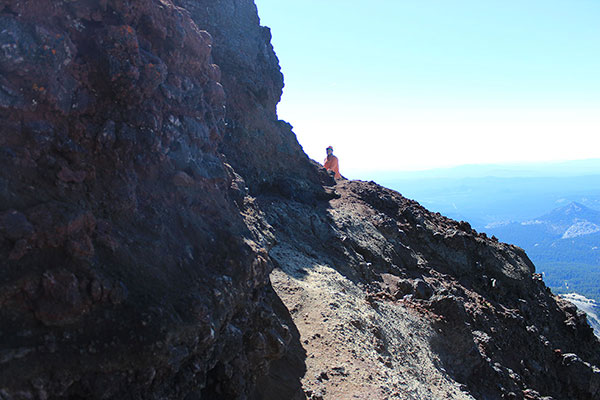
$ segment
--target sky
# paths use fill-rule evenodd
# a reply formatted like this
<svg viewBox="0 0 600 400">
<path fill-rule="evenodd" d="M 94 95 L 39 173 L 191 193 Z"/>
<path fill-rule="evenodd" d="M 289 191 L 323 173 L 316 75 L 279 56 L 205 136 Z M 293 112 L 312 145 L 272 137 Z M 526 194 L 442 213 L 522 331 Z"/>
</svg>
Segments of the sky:
<svg viewBox="0 0 600 400">
<path fill-rule="evenodd" d="M 311 158 L 322 162 L 327 146 L 332 145 L 340 161 L 341 173 L 351 178 L 372 171 L 402 171 L 427 169 L 467 164 L 527 162 L 600 158 L 600 0 L 453 0 L 302 0 L 256 0 L 262 25 L 271 27 L 272 42 L 285 78 L 285 86 L 278 112 L 278 117 L 291 123 L 300 143 Z"/>
</svg>

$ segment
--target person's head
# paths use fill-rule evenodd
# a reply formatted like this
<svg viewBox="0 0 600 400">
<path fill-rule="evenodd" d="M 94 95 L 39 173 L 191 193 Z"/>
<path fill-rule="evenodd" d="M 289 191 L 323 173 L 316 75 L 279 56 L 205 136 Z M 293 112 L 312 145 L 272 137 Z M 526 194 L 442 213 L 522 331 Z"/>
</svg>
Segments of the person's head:
<svg viewBox="0 0 600 400">
<path fill-rule="evenodd" d="M 332 146 L 329 146 L 326 148 L 326 152 L 328 156 L 333 154 L 333 148 Z"/>
</svg>

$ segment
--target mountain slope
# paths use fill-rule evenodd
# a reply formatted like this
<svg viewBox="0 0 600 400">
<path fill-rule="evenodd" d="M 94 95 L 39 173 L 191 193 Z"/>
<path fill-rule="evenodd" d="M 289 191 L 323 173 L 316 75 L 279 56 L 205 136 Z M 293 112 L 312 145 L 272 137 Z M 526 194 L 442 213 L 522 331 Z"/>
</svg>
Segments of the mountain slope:
<svg viewBox="0 0 600 400">
<path fill-rule="evenodd" d="M 534 266 L 519 248 L 494 241 L 473 231 L 469 226 L 431 213 L 396 193 L 371 183 L 343 181 L 334 186 L 340 197 L 317 207 L 270 196 L 259 197 L 259 202 L 275 232 L 277 245 L 269 252 L 278 267 L 271 275 L 273 286 L 288 308 L 298 329 L 305 354 L 307 371 L 302 380 L 305 390 L 316 398 L 423 398 L 542 398 L 596 398 L 600 376 L 591 365 L 598 364 L 597 341 L 583 314 L 570 304 L 553 296 L 534 272 Z"/>
<path fill-rule="evenodd" d="M 600 211 L 593 210 L 577 202 L 572 202 L 566 206 L 556 209 L 551 212 L 536 219 L 530 223 L 543 225 L 545 229 L 548 233 L 559 235 L 564 239 L 595 233 L 600 231 Z"/>
<path fill-rule="evenodd" d="M 479 235 L 467 223 L 452 221 L 372 182 L 335 181 L 305 155 L 287 123 L 278 120 L 275 111 L 283 83 L 267 29 L 260 26 L 255 4 L 249 0 L 16 1 L 6 0 L 0 6 L 0 397 L 4 399 L 309 399 L 450 397 L 459 398 L 597 399 L 600 395 L 599 346 L 582 313 L 546 289 L 523 250 Z"/>
</svg>

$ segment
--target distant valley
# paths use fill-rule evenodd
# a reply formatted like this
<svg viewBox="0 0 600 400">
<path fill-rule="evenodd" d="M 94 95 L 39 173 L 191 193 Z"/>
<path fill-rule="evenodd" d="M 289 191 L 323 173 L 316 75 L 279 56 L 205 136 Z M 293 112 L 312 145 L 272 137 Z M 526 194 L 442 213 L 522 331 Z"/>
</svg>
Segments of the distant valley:
<svg viewBox="0 0 600 400">
<path fill-rule="evenodd" d="M 526 249 L 530 255 L 538 260 L 549 261 L 581 262 L 592 264 L 600 264 L 600 212 L 575 201 L 565 206 L 558 208 L 549 213 L 530 220 L 519 222 L 490 223 L 483 228 L 485 232 L 496 236 L 502 241 L 514 243 Z"/>
</svg>

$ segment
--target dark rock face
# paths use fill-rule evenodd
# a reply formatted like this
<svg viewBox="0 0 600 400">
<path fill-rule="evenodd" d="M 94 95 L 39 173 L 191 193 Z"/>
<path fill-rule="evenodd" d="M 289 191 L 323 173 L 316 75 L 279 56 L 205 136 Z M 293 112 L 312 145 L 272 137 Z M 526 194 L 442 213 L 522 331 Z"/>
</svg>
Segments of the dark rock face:
<svg viewBox="0 0 600 400">
<path fill-rule="evenodd" d="M 283 352 L 290 335 L 271 310 L 273 294 L 268 282 L 269 262 L 265 247 L 270 239 L 269 228 L 246 193 L 245 183 L 223 160 L 218 150 L 225 131 L 225 97 L 219 67 L 212 62 L 212 36 L 190 18 L 188 12 L 167 1 L 24 1 L 3 1 L 0 5 L 0 295 L 0 397 L 8 399 L 69 397 L 86 398 L 234 398 L 243 397 L 255 379 Z"/>
<path fill-rule="evenodd" d="M 259 21 L 253 0 L 236 0 L 225 2 L 217 2 L 206 0 L 176 0 L 176 2 L 188 10 L 197 24 L 210 32 L 215 42 L 213 55 L 222 72 L 222 83 L 227 96 L 226 124 L 221 148 L 234 169 L 244 177 L 253 194 L 267 192 L 305 201 L 326 197 L 319 183 L 321 179 L 316 169 L 302 150 L 289 124 L 277 119 L 276 106 L 280 99 L 283 86 L 283 79 L 277 58 L 270 43 L 271 35 L 269 28 L 259 26 Z"/>
<path fill-rule="evenodd" d="M 371 182 L 335 182 L 306 157 L 287 123 L 277 120 L 275 109 L 284 84 L 267 28 L 260 27 L 255 4 L 249 0 L 136 0 L 30 1 L 2 0 L 0 10 L 0 399 L 100 398 L 105 399 L 286 399 L 321 398 L 326 395 L 302 389 L 298 380 L 306 373 L 306 353 L 290 312 L 274 292 L 268 279 L 276 258 L 268 253 L 276 240 L 337 267 L 342 274 L 363 287 L 368 304 L 403 303 L 419 311 L 439 329 L 434 346 L 449 375 L 477 398 L 600 398 L 598 343 L 582 316 L 570 304 L 556 299 L 546 288 L 523 251 L 476 234 L 466 223 L 453 222 Z M 320 383 L 347 374 L 343 372 L 320 375 Z M 384 334 L 376 334 L 383 355 Z"/>
</svg>

